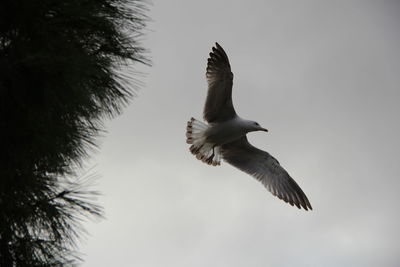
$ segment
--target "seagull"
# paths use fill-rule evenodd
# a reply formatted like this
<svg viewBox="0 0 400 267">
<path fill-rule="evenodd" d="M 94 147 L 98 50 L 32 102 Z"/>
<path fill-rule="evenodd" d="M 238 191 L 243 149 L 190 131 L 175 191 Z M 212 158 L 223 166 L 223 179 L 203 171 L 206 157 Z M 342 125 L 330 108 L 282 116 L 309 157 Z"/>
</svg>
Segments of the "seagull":
<svg viewBox="0 0 400 267">
<path fill-rule="evenodd" d="M 205 163 L 215 166 L 220 165 L 222 159 L 235 167 L 252 176 L 262 183 L 273 195 L 293 206 L 296 205 L 299 209 L 312 210 L 311 204 L 303 191 L 276 159 L 267 152 L 250 145 L 245 134 L 256 131 L 268 131 L 256 122 L 240 118 L 235 111 L 232 100 L 233 73 L 232 73 L 228 57 L 223 48 L 217 42 L 209 55 L 206 71 L 206 76 L 208 84 L 208 92 L 203 113 L 204 120 L 209 123 L 205 123 L 192 117 L 187 123 L 186 133 L 187 143 L 191 145 L 190 148 L 191 153 L 198 159 Z"/>
</svg>

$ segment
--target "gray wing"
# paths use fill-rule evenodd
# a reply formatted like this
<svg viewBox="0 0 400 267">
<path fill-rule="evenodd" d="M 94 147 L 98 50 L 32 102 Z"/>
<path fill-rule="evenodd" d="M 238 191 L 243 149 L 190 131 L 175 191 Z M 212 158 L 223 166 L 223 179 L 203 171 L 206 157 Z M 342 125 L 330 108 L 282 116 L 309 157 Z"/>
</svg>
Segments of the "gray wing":
<svg viewBox="0 0 400 267">
<path fill-rule="evenodd" d="M 312 209 L 311 205 L 305 194 L 295 181 L 290 176 L 280 165 L 278 161 L 268 153 L 257 148 L 251 145 L 245 136 L 238 140 L 221 146 L 222 157 L 226 162 L 251 175 L 261 182 L 272 194 L 292 205 L 295 205 L 299 208 L 304 208 L 305 210 Z"/>
<path fill-rule="evenodd" d="M 208 84 L 208 92 L 204 110 L 204 119 L 209 122 L 221 122 L 232 118 L 236 116 L 232 101 L 232 94 L 233 74 L 231 70 L 228 58 L 225 52 L 217 42 L 216 46 L 212 48 L 212 51 L 208 60 L 206 72 L 206 76 Z"/>
</svg>

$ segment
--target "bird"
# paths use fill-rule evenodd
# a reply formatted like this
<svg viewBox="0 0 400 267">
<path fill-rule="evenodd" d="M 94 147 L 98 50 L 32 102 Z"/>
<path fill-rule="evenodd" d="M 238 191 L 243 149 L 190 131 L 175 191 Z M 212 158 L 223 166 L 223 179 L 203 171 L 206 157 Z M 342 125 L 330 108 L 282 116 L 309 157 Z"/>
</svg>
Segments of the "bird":
<svg viewBox="0 0 400 267">
<path fill-rule="evenodd" d="M 258 123 L 254 121 L 244 119 L 238 116 L 233 105 L 232 98 L 233 75 L 228 57 L 223 48 L 216 42 L 208 56 L 206 71 L 206 76 L 208 87 L 206 99 L 203 112 L 203 117 L 206 123 L 192 117 L 187 123 L 186 132 L 186 143 L 191 145 L 189 149 L 192 154 L 198 159 L 207 164 L 214 166 L 220 165 L 222 160 L 242 171 L 252 176 L 263 184 L 267 190 L 280 199 L 300 209 L 309 210 L 313 209 L 306 195 L 300 187 L 276 159 L 267 152 L 257 148 L 250 144 L 246 135 L 251 132 L 258 131 L 269 132 Z"/>
</svg>

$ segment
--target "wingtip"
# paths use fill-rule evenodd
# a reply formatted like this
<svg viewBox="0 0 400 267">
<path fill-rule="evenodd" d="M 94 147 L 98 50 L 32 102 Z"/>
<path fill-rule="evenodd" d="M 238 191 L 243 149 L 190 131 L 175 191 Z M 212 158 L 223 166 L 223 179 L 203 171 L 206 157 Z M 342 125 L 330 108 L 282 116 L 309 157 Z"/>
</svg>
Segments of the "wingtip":
<svg viewBox="0 0 400 267">
<path fill-rule="evenodd" d="M 304 206 L 302 206 L 303 209 L 307 211 L 312 211 L 313 209 L 310 203 L 308 203 Z"/>
<path fill-rule="evenodd" d="M 313 210 L 313 209 L 310 202 L 306 196 L 305 199 L 306 208 L 307 206 L 310 211 Z"/>
<path fill-rule="evenodd" d="M 219 50 L 223 50 L 222 46 L 217 42 L 215 43 L 215 47 Z"/>
<path fill-rule="evenodd" d="M 209 54 L 210 57 L 208 58 L 218 58 L 218 60 L 226 61 L 224 62 L 228 64 L 229 64 L 229 60 L 227 55 L 225 51 L 222 47 L 218 42 L 215 42 L 215 44 L 212 48 L 211 50 L 212 50 Z M 229 67 L 230 69 L 230 64 Z M 208 62 L 210 62 L 209 60 Z"/>
</svg>

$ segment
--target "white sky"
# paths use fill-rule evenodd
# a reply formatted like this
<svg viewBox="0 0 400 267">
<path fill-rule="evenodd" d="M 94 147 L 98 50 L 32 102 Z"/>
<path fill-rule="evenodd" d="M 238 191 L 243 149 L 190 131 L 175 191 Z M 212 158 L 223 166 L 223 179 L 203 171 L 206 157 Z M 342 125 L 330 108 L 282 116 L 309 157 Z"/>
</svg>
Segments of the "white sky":
<svg viewBox="0 0 400 267">
<path fill-rule="evenodd" d="M 400 102 L 400 3 L 396 1 L 179 1 L 154 1 L 148 14 L 152 19 L 144 45 L 151 50 L 153 68 L 139 68 L 149 74 L 143 80 L 146 84 L 124 114 L 106 124 L 108 133 L 101 141 L 100 152 L 94 156 L 96 172 L 102 176 L 96 189 L 104 193 L 99 202 L 105 207 L 107 220 L 86 224 L 90 235 L 81 247 L 86 256 L 83 266 L 198 267 L 210 266 L 227 267 L 289 267 L 330 266 L 353 267 L 400 266 L 399 196 Z M 215 41 L 219 42 L 228 54 L 234 74 L 233 100 L 240 117 L 256 120 L 268 129 L 270 133 L 253 133 L 248 136 L 252 144 L 274 155 L 302 188 L 310 200 L 314 210 L 309 212 L 295 208 L 274 197 L 256 180 L 225 163 L 216 168 L 202 163 L 192 156 L 185 141 L 186 122 L 192 116 L 201 119 L 206 92 L 205 68 L 208 54 Z"/>
</svg>

